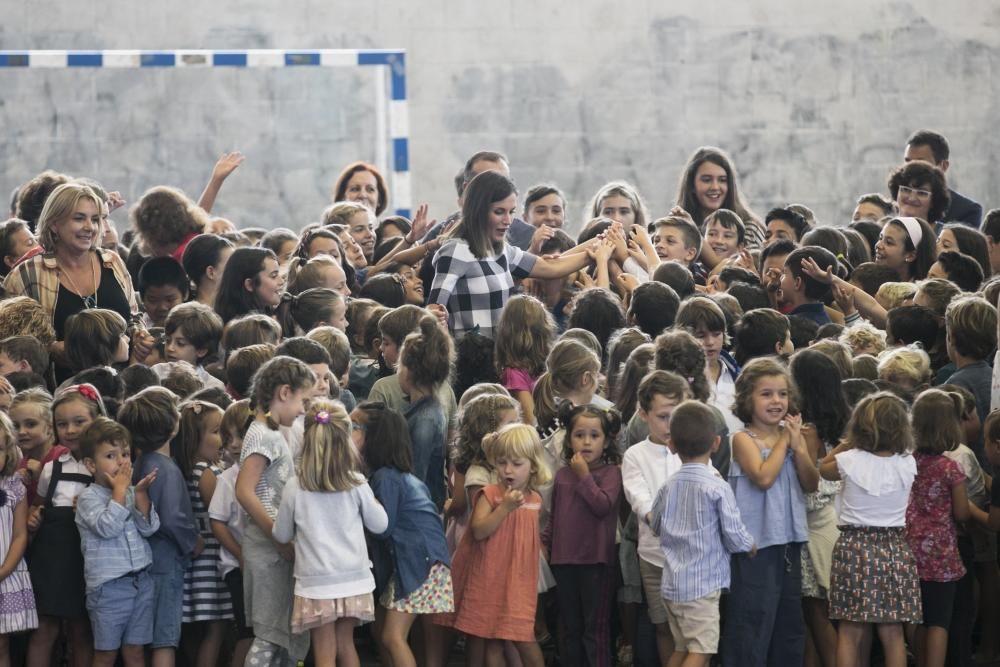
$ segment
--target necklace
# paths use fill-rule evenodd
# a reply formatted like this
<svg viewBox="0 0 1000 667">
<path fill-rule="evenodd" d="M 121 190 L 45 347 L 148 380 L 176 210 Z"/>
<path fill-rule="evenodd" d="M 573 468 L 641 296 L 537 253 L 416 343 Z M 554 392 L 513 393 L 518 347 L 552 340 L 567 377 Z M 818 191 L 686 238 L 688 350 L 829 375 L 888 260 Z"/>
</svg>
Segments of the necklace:
<svg viewBox="0 0 1000 667">
<path fill-rule="evenodd" d="M 67 271 L 60 269 L 60 273 L 67 281 L 72 291 L 80 297 L 83 303 L 85 309 L 92 309 L 97 308 L 97 300 L 98 280 L 97 271 L 92 261 L 90 261 L 93 275 L 94 291 L 92 295 L 85 297 L 80 289 L 76 285 Z"/>
</svg>

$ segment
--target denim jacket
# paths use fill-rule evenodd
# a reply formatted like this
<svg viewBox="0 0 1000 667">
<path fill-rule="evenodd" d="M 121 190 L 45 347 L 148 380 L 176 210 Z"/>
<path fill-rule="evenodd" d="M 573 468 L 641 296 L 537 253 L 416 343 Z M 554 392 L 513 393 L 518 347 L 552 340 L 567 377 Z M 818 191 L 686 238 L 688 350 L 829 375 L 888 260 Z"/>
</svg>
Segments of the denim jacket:
<svg viewBox="0 0 1000 667">
<path fill-rule="evenodd" d="M 437 561 L 449 566 L 450 558 L 440 515 L 431 500 L 427 487 L 415 476 L 390 467 L 383 467 L 376 471 L 370 481 L 371 488 L 388 515 L 388 527 L 384 533 L 375 536 L 373 556 L 377 586 L 381 591 L 392 575 L 395 581 L 395 599 L 402 599 L 420 587 Z"/>
</svg>

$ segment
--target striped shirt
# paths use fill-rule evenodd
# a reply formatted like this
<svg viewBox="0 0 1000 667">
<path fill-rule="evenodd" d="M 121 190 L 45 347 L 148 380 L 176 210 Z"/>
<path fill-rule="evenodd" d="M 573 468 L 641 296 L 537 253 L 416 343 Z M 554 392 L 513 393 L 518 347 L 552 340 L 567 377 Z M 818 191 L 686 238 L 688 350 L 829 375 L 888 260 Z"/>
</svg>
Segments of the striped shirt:
<svg viewBox="0 0 1000 667">
<path fill-rule="evenodd" d="M 152 551 L 147 539 L 159 529 L 159 519 L 155 509 L 151 507 L 149 521 L 135 507 L 134 487 L 129 487 L 126 493 L 125 505 L 113 501 L 111 489 L 93 483 L 81 493 L 77 501 L 76 514 L 76 523 L 79 529 L 85 566 L 86 591 L 90 594 L 104 583 L 148 568 L 152 563 Z"/>
<path fill-rule="evenodd" d="M 711 466 L 698 463 L 687 463 L 667 481 L 664 491 L 664 506 L 660 536 L 664 559 L 661 593 L 664 599 L 679 602 L 696 600 L 730 586 L 730 554 L 749 551 L 755 542 L 742 522 L 733 491 Z"/>
</svg>

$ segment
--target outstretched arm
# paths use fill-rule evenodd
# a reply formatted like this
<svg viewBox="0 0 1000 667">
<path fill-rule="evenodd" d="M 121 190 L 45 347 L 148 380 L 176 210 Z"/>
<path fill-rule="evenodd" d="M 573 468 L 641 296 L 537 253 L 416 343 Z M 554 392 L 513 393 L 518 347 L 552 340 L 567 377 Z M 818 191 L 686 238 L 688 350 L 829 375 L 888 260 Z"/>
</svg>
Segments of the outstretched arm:
<svg viewBox="0 0 1000 667">
<path fill-rule="evenodd" d="M 226 153 L 218 160 L 213 170 L 209 181 L 199 199 L 198 205 L 207 212 L 211 212 L 218 194 L 226 178 L 243 162 L 244 158 L 243 154 L 235 150 L 234 152 Z"/>
</svg>

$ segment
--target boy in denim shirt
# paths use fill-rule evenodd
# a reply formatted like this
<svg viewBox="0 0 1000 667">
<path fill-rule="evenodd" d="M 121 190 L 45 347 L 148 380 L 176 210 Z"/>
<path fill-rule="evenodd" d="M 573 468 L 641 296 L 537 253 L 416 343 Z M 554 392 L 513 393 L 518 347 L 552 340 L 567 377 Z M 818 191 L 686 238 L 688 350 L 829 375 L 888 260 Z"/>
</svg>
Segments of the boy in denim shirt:
<svg viewBox="0 0 1000 667">
<path fill-rule="evenodd" d="M 200 535 L 194 520 L 189 493 L 180 469 L 170 456 L 170 442 L 177 432 L 180 418 L 176 396 L 163 387 L 148 387 L 124 402 L 117 419 L 132 435 L 133 445 L 141 452 L 132 477 L 137 481 L 156 470 L 157 480 L 148 493 L 160 517 L 160 528 L 150 536 L 149 541 L 153 556 L 151 571 L 154 589 L 154 630 L 151 644 L 154 667 L 173 664 L 181 632 L 184 574 L 192 556 L 202 548 Z"/>
<path fill-rule="evenodd" d="M 77 501 L 76 522 L 80 533 L 86 584 L 87 607 L 94 633 L 94 665 L 113 665 L 120 648 L 127 667 L 144 665 L 143 647 L 153 639 L 153 584 L 148 570 L 152 562 L 152 551 L 146 539 L 159 528 L 159 519 L 151 504 L 147 489 L 157 476 L 155 470 L 131 487 L 132 466 L 129 455 L 130 443 L 129 433 L 120 425 L 104 417 L 98 417 L 80 437 L 81 456 L 84 464 L 94 477 L 94 482 L 83 491 Z"/>
</svg>

